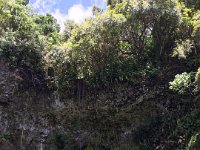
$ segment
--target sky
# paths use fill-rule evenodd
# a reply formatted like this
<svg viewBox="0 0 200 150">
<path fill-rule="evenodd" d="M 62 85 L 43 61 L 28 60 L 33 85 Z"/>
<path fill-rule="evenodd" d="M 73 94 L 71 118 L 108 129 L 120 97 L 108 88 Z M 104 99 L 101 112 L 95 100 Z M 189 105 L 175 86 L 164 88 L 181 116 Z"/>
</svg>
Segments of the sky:
<svg viewBox="0 0 200 150">
<path fill-rule="evenodd" d="M 61 27 L 61 33 L 64 29 L 64 24 L 67 19 L 73 20 L 79 24 L 84 21 L 85 18 L 93 16 L 92 15 L 92 9 L 93 5 L 99 6 L 100 8 L 105 9 L 106 5 L 105 0 L 30 0 L 29 5 L 33 7 L 34 12 L 41 14 L 51 13 L 57 20 Z"/>
</svg>

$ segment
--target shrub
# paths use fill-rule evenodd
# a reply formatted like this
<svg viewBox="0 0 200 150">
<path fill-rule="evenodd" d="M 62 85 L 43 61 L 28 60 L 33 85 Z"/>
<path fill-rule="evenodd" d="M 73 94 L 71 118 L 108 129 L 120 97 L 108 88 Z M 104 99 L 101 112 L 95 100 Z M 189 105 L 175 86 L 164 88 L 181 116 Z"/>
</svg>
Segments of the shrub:
<svg viewBox="0 0 200 150">
<path fill-rule="evenodd" d="M 181 74 L 177 74 L 175 77 L 174 81 L 170 82 L 169 81 L 170 86 L 169 88 L 174 91 L 179 93 L 180 94 L 184 94 L 187 90 L 191 89 L 191 88 L 194 84 L 194 73 L 187 73 L 185 72 Z"/>
</svg>

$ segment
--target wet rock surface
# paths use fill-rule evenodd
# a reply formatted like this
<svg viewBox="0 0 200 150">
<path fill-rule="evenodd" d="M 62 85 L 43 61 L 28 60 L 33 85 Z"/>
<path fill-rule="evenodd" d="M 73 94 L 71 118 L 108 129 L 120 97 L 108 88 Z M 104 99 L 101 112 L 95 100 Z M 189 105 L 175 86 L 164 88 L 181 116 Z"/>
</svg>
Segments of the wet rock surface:
<svg viewBox="0 0 200 150">
<path fill-rule="evenodd" d="M 19 75 L 17 70 L 10 70 L 7 64 L 2 61 L 0 64 L 0 150 L 44 150 L 71 149 L 77 150 L 90 148 L 107 149 L 111 149 L 111 146 L 119 146 L 116 144 L 126 144 L 127 141 L 134 141 L 136 136 L 151 131 L 149 126 L 156 124 L 156 120 L 165 113 L 168 113 L 168 106 L 170 110 L 171 103 L 166 103 L 162 100 L 168 93 L 166 85 L 164 84 L 161 86 L 150 81 L 145 81 L 142 85 L 138 84 L 134 84 L 122 83 L 114 85 L 110 88 L 86 91 L 86 94 L 81 103 L 77 103 L 76 99 L 62 99 L 58 93 L 36 90 L 33 88 L 24 89 L 19 88 L 23 78 Z M 154 98 L 159 97 L 159 99 Z"/>
</svg>

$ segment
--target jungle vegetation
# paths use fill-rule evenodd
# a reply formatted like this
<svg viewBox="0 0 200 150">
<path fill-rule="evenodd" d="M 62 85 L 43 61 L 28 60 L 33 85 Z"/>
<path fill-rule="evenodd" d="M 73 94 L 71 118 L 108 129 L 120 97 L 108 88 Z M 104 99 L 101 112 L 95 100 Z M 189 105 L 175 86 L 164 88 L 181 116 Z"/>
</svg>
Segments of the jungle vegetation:
<svg viewBox="0 0 200 150">
<path fill-rule="evenodd" d="M 50 112 L 49 121 L 71 131 L 70 136 L 57 132 L 50 139 L 57 149 L 76 149 L 73 132 L 81 130 L 88 131 L 85 140 L 85 149 L 94 149 L 135 150 L 167 149 L 171 150 L 179 149 L 200 150 L 200 92 L 200 45 L 200 0 L 108 0 L 106 12 L 94 5 L 93 9 L 93 17 L 85 19 L 84 23 L 78 24 L 70 20 L 66 20 L 64 32 L 60 33 L 60 28 L 55 19 L 51 14 L 42 15 L 34 13 L 27 0 L 0 0 L 0 59 L 6 62 L 11 70 L 17 72 L 19 76 L 19 91 L 26 91 L 30 89 L 38 92 L 51 93 L 57 96 L 65 104 L 65 108 L 58 112 Z M 123 141 L 122 134 L 127 136 Z M 107 97 L 101 99 L 99 95 Z M 123 91 L 122 97 L 118 96 Z"/>
</svg>

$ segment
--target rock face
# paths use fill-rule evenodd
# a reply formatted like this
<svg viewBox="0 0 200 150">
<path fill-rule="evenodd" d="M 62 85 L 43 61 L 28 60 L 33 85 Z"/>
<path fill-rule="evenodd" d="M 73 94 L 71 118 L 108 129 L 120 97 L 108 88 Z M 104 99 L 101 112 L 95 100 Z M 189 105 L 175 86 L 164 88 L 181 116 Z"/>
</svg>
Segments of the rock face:
<svg viewBox="0 0 200 150">
<path fill-rule="evenodd" d="M 3 150 L 26 149 L 26 150 L 31 149 L 42 150 L 45 146 L 45 139 L 49 133 L 51 127 L 48 123 L 45 117 L 46 114 L 50 108 L 50 96 L 45 93 L 39 93 L 33 90 L 20 91 L 18 87 L 22 79 L 17 73 L 17 71 L 11 71 L 6 63 L 2 59 L 0 62 L 0 149 Z M 12 140 L 12 144 L 10 143 Z"/>
<path fill-rule="evenodd" d="M 128 140 L 132 141 L 136 138 L 141 137 L 144 133 L 153 132 L 152 127 L 157 124 L 157 118 L 168 112 L 168 106 L 170 109 L 170 103 L 165 102 L 165 98 L 169 95 L 165 84 L 157 84 L 151 80 L 144 80 L 143 78 L 144 83 L 139 82 L 134 84 L 124 83 L 116 84 L 104 89 L 95 89 L 86 91 L 84 103 L 77 103 L 76 98 L 68 99 L 63 100 L 55 91 L 51 93 L 50 92 L 37 90 L 31 87 L 26 89 L 20 87 L 22 82 L 24 83 L 23 77 L 21 77 L 18 70 L 10 70 L 7 64 L 2 59 L 0 62 L 0 150 L 40 150 L 49 149 L 47 150 L 73 149 L 77 150 L 89 148 L 98 145 L 99 149 L 113 148 L 109 145 L 111 141 L 114 145 L 123 143 L 122 147 L 117 149 L 125 149 L 123 146 L 126 146 Z M 137 148 L 137 142 L 131 144 Z M 119 142 L 114 141 L 119 139 Z"/>
<path fill-rule="evenodd" d="M 96 128 L 106 127 L 109 124 L 112 126 L 112 118 L 109 117 L 109 111 L 104 113 L 104 108 L 101 110 L 95 110 L 97 108 L 79 110 L 75 103 L 71 108 L 66 99 L 64 103 L 56 93 L 46 93 L 48 92 L 34 90 L 33 88 L 20 90 L 19 86 L 23 79 L 19 74 L 17 70 L 10 70 L 7 64 L 2 59 L 0 62 L 0 150 L 37 150 L 50 149 L 55 150 L 61 148 L 66 148 L 66 144 L 72 149 L 80 149 L 86 145 L 87 145 L 89 136 L 96 136 Z M 143 89 L 137 90 L 139 93 L 135 93 L 134 87 L 127 85 L 112 87 L 112 89 L 99 91 L 92 93 L 88 93 L 86 99 L 91 102 L 94 98 L 96 103 L 101 102 L 98 104 L 112 107 L 119 107 L 134 102 L 138 104 L 144 101 L 149 96 L 141 96 L 140 91 Z M 72 139 L 68 141 L 65 136 L 60 136 L 63 134 L 67 135 L 69 130 L 67 126 L 74 128 L 75 132 Z M 51 136 L 56 132 L 56 139 L 53 137 L 54 144 L 51 143 Z M 104 124 L 105 118 L 106 117 L 110 123 L 109 123 Z M 79 148 L 74 148 L 73 145 L 78 145 Z M 124 119 L 123 114 L 118 114 Z M 82 119 L 81 123 L 76 119 Z M 60 130 L 61 135 L 57 134 Z M 96 115 L 97 118 L 91 118 Z M 125 134 L 122 133 L 122 139 Z M 99 111 L 100 114 L 96 113 L 96 111 Z M 93 122 L 97 120 L 97 124 Z M 99 146 L 102 147 L 101 142 Z M 80 123 L 80 128 L 78 127 Z M 125 129 L 124 133 L 126 133 Z M 130 134 L 132 134 L 131 130 Z"/>
<path fill-rule="evenodd" d="M 10 145 L 4 137 L 8 132 L 10 124 L 9 123 L 9 109 L 11 105 L 12 101 L 12 98 L 16 89 L 17 85 L 17 80 L 15 80 L 14 73 L 15 72 L 10 71 L 6 63 L 2 60 L 0 60 L 0 131 L 2 139 L 0 139 L 0 149 L 12 149 L 13 146 Z"/>
<path fill-rule="evenodd" d="M 17 80 L 14 72 L 9 70 L 7 64 L 2 60 L 0 60 L 0 105 L 3 106 L 7 106 L 9 103 L 13 95 L 16 90 L 17 86 Z"/>
<path fill-rule="evenodd" d="M 15 146 L 6 142 L 7 141 L 0 141 L 0 149 L 3 150 L 16 150 Z"/>
</svg>

